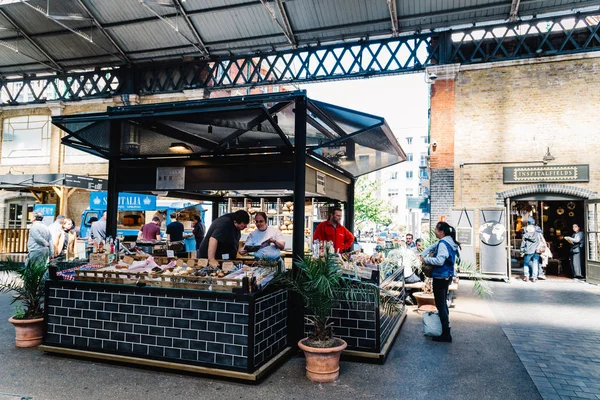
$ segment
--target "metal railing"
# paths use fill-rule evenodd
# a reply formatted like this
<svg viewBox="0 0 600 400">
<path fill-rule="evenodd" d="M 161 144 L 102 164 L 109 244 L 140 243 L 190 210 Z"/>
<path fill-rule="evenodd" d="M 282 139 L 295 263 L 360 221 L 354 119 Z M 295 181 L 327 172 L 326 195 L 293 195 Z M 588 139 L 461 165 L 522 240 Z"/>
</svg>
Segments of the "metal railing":
<svg viewBox="0 0 600 400">
<path fill-rule="evenodd" d="M 0 228 L 0 254 L 15 253 L 28 253 L 27 244 L 29 233 L 29 229 L 5 228 Z"/>
</svg>

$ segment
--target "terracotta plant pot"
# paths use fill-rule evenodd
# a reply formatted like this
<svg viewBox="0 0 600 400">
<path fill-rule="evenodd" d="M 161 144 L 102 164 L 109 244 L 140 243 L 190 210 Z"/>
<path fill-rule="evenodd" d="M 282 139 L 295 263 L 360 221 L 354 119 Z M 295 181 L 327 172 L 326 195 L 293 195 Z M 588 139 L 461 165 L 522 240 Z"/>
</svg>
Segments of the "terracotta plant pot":
<svg viewBox="0 0 600 400">
<path fill-rule="evenodd" d="M 347 343 L 339 338 L 338 340 L 343 343 L 339 346 L 331 348 L 317 348 L 306 346 L 303 342 L 307 340 L 307 338 L 298 341 L 298 347 L 304 351 L 306 360 L 306 375 L 308 379 L 314 382 L 334 382 L 339 376 L 339 363 L 341 352 L 347 347 Z"/>
<path fill-rule="evenodd" d="M 420 292 L 414 292 L 413 295 L 417 302 L 418 307 L 420 307 L 424 305 L 435 305 L 434 295 L 432 294 Z"/>
<path fill-rule="evenodd" d="M 8 321 L 14 325 L 16 332 L 16 347 L 35 347 L 41 344 L 43 340 L 44 326 L 44 318 L 30 319 L 16 319 L 12 317 Z"/>
</svg>

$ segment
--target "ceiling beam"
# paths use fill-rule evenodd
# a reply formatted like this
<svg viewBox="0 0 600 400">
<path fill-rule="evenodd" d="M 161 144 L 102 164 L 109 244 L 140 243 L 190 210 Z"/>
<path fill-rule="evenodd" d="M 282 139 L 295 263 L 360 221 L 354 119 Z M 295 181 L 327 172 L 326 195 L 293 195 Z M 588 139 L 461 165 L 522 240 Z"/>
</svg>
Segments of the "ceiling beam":
<svg viewBox="0 0 600 400">
<path fill-rule="evenodd" d="M 200 35 L 199 31 L 198 31 L 189 17 L 183 5 L 181 0 L 173 0 L 177 8 L 183 17 L 190 30 L 196 39 L 198 45 L 202 50 L 204 54 L 208 56 L 209 52 L 203 40 Z"/>
<path fill-rule="evenodd" d="M 139 0 L 141 6 L 145 7 L 149 11 L 153 14 L 159 19 L 171 27 L 176 33 L 182 37 L 201 53 L 205 54 L 206 49 L 202 47 L 193 40 L 189 38 L 183 33 L 180 30 L 177 24 L 177 19 L 179 16 L 179 10 L 175 15 L 171 14 L 161 15 L 150 6 L 147 2 L 149 0 Z M 168 18 L 175 18 L 175 24 L 172 23 Z"/>
<path fill-rule="evenodd" d="M 291 27 L 286 27 L 278 20 L 274 9 L 271 9 L 268 0 L 261 0 L 262 5 L 268 12 L 272 19 L 277 25 L 285 36 L 289 44 L 295 47 L 296 43 L 293 32 L 291 32 Z M 283 14 L 281 15 L 286 15 L 283 8 L 283 4 L 281 4 L 282 8 L 281 7 L 280 14 L 283 9 Z M 285 21 L 288 17 L 283 17 Z M 288 23 L 289 25 L 289 20 Z"/>
<path fill-rule="evenodd" d="M 388 9 L 390 14 L 391 21 L 392 27 L 392 35 L 393 37 L 397 37 L 399 33 L 398 18 L 396 2 L 396 0 L 387 0 Z"/>
<path fill-rule="evenodd" d="M 43 54 L 44 57 L 49 61 L 51 65 L 49 65 L 36 59 L 40 63 L 49 67 L 57 71 L 62 72 L 63 68 L 39 45 L 28 35 L 24 32 L 22 28 L 4 11 L 0 9 L 0 13 L 9 23 L 13 25 L 14 29 L 21 35 L 39 51 Z"/>
<path fill-rule="evenodd" d="M 518 17 L 519 8 L 521 1 L 522 0 L 512 0 L 511 8 L 510 13 L 509 20 L 512 22 L 516 21 Z"/>
<path fill-rule="evenodd" d="M 121 56 L 120 58 L 125 62 L 129 64 L 132 63 L 125 53 L 121 48 L 111 36 L 104 28 L 100 23 L 95 14 L 86 6 L 82 0 L 76 0 L 80 6 L 91 18 L 94 24 L 105 36 L 112 44 Z"/>
<path fill-rule="evenodd" d="M 294 45 L 297 45 L 292 27 L 288 13 L 283 2 L 283 0 L 276 0 L 276 5 L 279 12 L 282 18 L 284 26 L 285 27 L 288 34 L 292 39 L 294 41 Z"/>
</svg>

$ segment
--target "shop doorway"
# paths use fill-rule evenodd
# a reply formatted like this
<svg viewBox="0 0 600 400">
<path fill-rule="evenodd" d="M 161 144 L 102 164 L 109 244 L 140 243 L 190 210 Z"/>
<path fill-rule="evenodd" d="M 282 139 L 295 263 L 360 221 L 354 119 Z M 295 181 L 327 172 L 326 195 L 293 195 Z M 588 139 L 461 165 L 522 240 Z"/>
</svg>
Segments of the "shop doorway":
<svg viewBox="0 0 600 400">
<path fill-rule="evenodd" d="M 539 227 L 550 249 L 551 257 L 548 252 L 548 258 L 543 268 L 548 279 L 569 279 L 573 277 L 571 268 L 570 257 L 571 244 L 563 238 L 573 235 L 573 225 L 577 224 L 583 231 L 585 224 L 585 205 L 583 199 L 574 199 L 558 200 L 546 195 L 546 199 L 511 199 L 510 206 L 510 250 L 512 275 L 523 276 L 523 267 L 524 259 L 520 255 L 523 234 L 528 225 L 532 222 Z M 583 277 L 585 277 L 585 258 L 581 257 Z"/>
</svg>

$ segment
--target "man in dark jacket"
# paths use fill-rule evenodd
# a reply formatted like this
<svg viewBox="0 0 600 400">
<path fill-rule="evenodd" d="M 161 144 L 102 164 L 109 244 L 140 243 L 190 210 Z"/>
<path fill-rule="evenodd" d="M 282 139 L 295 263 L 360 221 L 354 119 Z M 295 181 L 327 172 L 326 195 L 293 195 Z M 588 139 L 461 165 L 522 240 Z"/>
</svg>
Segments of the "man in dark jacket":
<svg viewBox="0 0 600 400">
<path fill-rule="evenodd" d="M 540 255 L 537 250 L 540 248 L 540 234 L 536 230 L 535 225 L 527 225 L 526 231 L 523 235 L 521 245 L 521 254 L 524 258 L 524 281 L 529 281 L 531 274 L 531 281 L 535 283 L 537 281 Z"/>
</svg>

